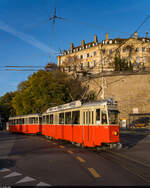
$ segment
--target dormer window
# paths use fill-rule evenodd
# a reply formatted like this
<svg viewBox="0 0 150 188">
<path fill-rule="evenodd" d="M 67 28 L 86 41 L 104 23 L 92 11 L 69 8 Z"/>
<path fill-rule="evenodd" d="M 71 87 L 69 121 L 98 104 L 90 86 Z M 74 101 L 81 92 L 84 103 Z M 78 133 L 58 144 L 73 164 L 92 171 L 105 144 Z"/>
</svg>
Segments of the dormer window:
<svg viewBox="0 0 150 188">
<path fill-rule="evenodd" d="M 80 49 L 81 50 L 82 50 L 81 46 Z"/>
<path fill-rule="evenodd" d="M 112 40 L 110 40 L 109 43 L 112 44 Z"/>
<path fill-rule="evenodd" d="M 86 47 L 87 48 L 88 48 L 87 44 Z"/>
</svg>

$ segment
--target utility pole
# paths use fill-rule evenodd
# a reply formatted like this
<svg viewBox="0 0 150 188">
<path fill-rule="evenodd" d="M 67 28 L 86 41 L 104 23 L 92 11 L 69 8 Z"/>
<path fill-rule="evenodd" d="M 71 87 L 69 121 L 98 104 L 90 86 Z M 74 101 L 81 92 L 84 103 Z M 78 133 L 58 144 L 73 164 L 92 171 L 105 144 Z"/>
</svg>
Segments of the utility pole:
<svg viewBox="0 0 150 188">
<path fill-rule="evenodd" d="M 102 75 L 102 89 L 101 93 L 102 91 L 101 98 L 104 99 L 105 99 L 105 88 L 107 87 L 106 82 L 106 81 Z"/>
</svg>

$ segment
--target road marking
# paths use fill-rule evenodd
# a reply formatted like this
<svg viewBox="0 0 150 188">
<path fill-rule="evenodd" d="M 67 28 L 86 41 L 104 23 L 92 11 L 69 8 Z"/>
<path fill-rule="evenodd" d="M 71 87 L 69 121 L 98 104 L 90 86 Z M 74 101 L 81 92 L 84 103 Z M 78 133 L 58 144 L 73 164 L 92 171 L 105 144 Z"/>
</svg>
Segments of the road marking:
<svg viewBox="0 0 150 188">
<path fill-rule="evenodd" d="M 35 181 L 35 179 L 27 176 L 28 177 L 25 177 L 17 182 L 16 183 L 16 184 L 29 182 L 34 181 Z"/>
<path fill-rule="evenodd" d="M 42 182 L 41 182 L 36 185 L 38 186 L 52 186 L 52 185 Z"/>
<path fill-rule="evenodd" d="M 94 168 L 88 168 L 88 169 L 95 178 L 99 178 L 100 176 L 96 171 Z"/>
<path fill-rule="evenodd" d="M 75 157 L 81 162 L 85 162 L 86 161 L 79 156 Z"/>
<path fill-rule="evenodd" d="M 6 178 L 18 176 L 23 175 L 21 174 L 16 172 L 12 172 L 12 173 L 3 177 L 4 178 Z"/>
<path fill-rule="evenodd" d="M 70 150 L 68 150 L 68 153 L 72 154 L 74 153 Z"/>
<path fill-rule="evenodd" d="M 58 147 L 63 148 L 65 147 L 61 145 Z"/>
<path fill-rule="evenodd" d="M 1 170 L 0 168 L 0 172 L 7 172 L 12 170 L 6 168 L 2 168 Z"/>
</svg>

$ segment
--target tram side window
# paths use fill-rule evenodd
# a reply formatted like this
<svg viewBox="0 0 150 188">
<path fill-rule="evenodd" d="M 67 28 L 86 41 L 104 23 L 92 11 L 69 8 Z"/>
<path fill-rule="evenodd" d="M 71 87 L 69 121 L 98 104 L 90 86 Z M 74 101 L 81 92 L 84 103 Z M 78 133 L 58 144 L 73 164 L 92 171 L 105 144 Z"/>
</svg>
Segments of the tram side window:
<svg viewBox="0 0 150 188">
<path fill-rule="evenodd" d="M 65 115 L 65 124 L 71 124 L 72 122 L 71 116 L 71 112 L 66 112 Z"/>
<path fill-rule="evenodd" d="M 50 124 L 53 124 L 53 114 L 51 114 L 50 117 Z"/>
<path fill-rule="evenodd" d="M 64 124 L 64 113 L 60 113 L 59 116 L 59 124 Z"/>
<path fill-rule="evenodd" d="M 46 121 L 46 116 L 43 116 L 42 119 L 42 123 L 44 123 L 45 125 Z"/>
<path fill-rule="evenodd" d="M 35 124 L 38 124 L 38 117 L 36 117 L 35 120 Z"/>
<path fill-rule="evenodd" d="M 109 123 L 112 124 L 118 124 L 118 111 L 113 110 L 109 110 L 108 112 L 109 114 Z"/>
<path fill-rule="evenodd" d="M 47 114 L 46 119 L 46 124 L 50 123 L 49 122 L 49 116 Z"/>
<path fill-rule="evenodd" d="M 106 111 L 102 111 L 102 124 L 107 124 L 107 118 Z"/>
<path fill-rule="evenodd" d="M 96 109 L 96 124 L 100 124 L 100 109 Z"/>
<path fill-rule="evenodd" d="M 80 111 L 73 111 L 72 114 L 72 124 L 80 124 Z"/>
<path fill-rule="evenodd" d="M 92 111 L 92 124 L 94 124 L 94 111 Z"/>
</svg>

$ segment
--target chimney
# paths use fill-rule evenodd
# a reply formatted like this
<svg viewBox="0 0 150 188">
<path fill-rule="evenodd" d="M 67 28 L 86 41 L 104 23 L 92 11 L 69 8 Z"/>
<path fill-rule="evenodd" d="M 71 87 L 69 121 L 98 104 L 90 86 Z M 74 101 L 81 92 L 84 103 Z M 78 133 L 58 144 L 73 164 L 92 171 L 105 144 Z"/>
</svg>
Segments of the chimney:
<svg viewBox="0 0 150 188">
<path fill-rule="evenodd" d="M 108 31 L 106 34 L 106 40 L 108 40 L 109 36 L 108 35 Z"/>
<path fill-rule="evenodd" d="M 85 41 L 83 39 L 81 42 L 81 47 L 84 47 L 85 43 Z"/>
<path fill-rule="evenodd" d="M 148 32 L 146 32 L 146 38 L 148 38 Z"/>
<path fill-rule="evenodd" d="M 134 34 L 134 38 L 137 39 L 138 37 L 138 33 L 136 31 Z"/>
<path fill-rule="evenodd" d="M 94 35 L 94 41 L 95 43 L 99 41 L 98 40 L 97 35 Z"/>
<path fill-rule="evenodd" d="M 70 43 L 70 50 L 73 50 L 74 46 L 73 43 Z"/>
</svg>

